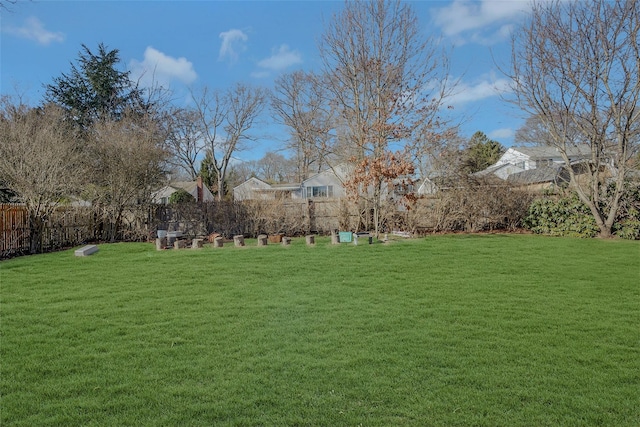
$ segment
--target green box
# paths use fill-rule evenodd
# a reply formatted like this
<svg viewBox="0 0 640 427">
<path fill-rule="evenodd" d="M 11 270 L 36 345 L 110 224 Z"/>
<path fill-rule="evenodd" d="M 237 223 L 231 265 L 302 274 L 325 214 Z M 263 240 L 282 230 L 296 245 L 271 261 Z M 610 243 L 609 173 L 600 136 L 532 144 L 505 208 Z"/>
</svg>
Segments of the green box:
<svg viewBox="0 0 640 427">
<path fill-rule="evenodd" d="M 352 242 L 352 233 L 350 232 L 339 232 L 339 239 L 340 243 L 347 243 Z"/>
</svg>

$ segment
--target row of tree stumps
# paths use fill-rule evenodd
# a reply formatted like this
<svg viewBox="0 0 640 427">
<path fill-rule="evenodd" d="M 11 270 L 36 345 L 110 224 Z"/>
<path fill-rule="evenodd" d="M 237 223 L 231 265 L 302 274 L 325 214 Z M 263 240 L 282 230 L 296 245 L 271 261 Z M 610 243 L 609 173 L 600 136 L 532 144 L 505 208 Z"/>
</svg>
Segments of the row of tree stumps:
<svg viewBox="0 0 640 427">
<path fill-rule="evenodd" d="M 188 247 L 195 249 L 203 248 L 204 239 L 200 238 L 192 239 L 190 247 L 187 239 L 169 239 L 166 237 L 160 237 L 156 239 L 156 250 L 175 249 L 184 249 Z M 283 246 L 290 246 L 292 238 L 285 236 L 270 236 L 262 234 L 257 237 L 257 246 L 267 246 L 269 241 L 273 243 L 279 243 Z M 222 248 L 224 245 L 224 237 L 218 234 L 209 235 L 209 243 L 212 243 L 214 248 Z M 233 242 L 235 247 L 245 247 L 245 241 L 244 235 L 237 235 L 233 237 Z M 367 233 L 353 233 L 353 243 L 357 246 L 359 237 L 367 236 L 368 243 L 372 244 L 372 237 Z M 306 245 L 311 246 L 315 245 L 315 235 L 305 235 Z M 341 242 L 337 233 L 332 232 L 331 239 L 331 244 L 340 244 Z"/>
<path fill-rule="evenodd" d="M 269 239 L 274 243 L 280 243 L 284 246 L 289 246 L 291 242 L 291 237 L 283 236 L 278 235 L 276 239 L 275 236 L 271 238 L 268 235 L 262 234 L 257 237 L 257 246 L 267 246 Z M 245 241 L 243 235 L 237 235 L 233 237 L 234 245 L 236 247 L 241 247 L 245 246 Z M 306 243 L 310 244 L 308 239 Z M 310 243 L 313 244 L 314 242 Z"/>
<path fill-rule="evenodd" d="M 203 247 L 204 239 L 199 238 L 195 238 L 191 240 L 191 244 L 189 247 L 189 241 L 184 239 L 179 239 L 173 240 L 166 237 L 162 237 L 160 238 L 156 238 L 156 250 L 163 250 L 172 248 L 175 249 L 184 249 L 188 247 L 194 249 L 198 249 Z"/>
</svg>

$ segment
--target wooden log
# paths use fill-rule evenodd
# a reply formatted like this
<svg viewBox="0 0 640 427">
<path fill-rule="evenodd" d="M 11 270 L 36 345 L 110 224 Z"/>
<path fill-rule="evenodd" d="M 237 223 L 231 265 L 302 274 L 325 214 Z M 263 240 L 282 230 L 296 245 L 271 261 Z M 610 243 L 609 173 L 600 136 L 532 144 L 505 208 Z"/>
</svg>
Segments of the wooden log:
<svg viewBox="0 0 640 427">
<path fill-rule="evenodd" d="M 340 239 L 339 234 L 337 231 L 338 230 L 332 230 L 331 233 L 331 243 L 334 244 L 338 244 L 340 243 Z"/>
<path fill-rule="evenodd" d="M 214 244 L 214 248 L 222 248 L 223 246 L 223 240 L 224 240 L 222 236 L 219 236 L 215 237 L 213 242 Z"/>
<path fill-rule="evenodd" d="M 271 243 L 281 243 L 282 241 L 283 235 L 281 234 L 275 234 L 273 235 L 269 235 L 268 237 L 268 241 Z"/>
<path fill-rule="evenodd" d="M 282 239 L 282 245 L 285 246 L 289 246 L 291 242 L 291 238 L 289 237 L 283 236 Z"/>
<path fill-rule="evenodd" d="M 315 245 L 315 235 L 307 235 L 306 237 L 306 241 L 307 245 Z"/>
<path fill-rule="evenodd" d="M 260 246 L 266 246 L 268 237 L 267 235 L 262 234 L 258 236 L 257 245 Z"/>
<path fill-rule="evenodd" d="M 156 241 L 156 249 L 158 250 L 162 250 L 166 249 L 167 239 L 166 237 L 161 237 L 163 238 L 157 238 Z"/>
<path fill-rule="evenodd" d="M 192 249 L 196 249 L 204 247 L 203 246 L 203 239 L 196 238 L 192 240 Z"/>
<path fill-rule="evenodd" d="M 237 235 L 233 237 L 234 241 L 234 245 L 237 247 L 240 247 L 245 246 L 244 237 L 243 235 Z"/>
</svg>

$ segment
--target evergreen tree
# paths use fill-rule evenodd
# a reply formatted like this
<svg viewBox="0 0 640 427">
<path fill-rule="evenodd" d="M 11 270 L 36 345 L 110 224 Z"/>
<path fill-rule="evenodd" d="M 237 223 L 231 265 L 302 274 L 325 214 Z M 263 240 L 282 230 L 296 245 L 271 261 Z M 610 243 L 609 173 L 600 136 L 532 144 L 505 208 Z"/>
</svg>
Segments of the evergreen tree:
<svg viewBox="0 0 640 427">
<path fill-rule="evenodd" d="M 99 119 L 119 119 L 127 110 L 140 111 L 147 111 L 150 107 L 143 99 L 143 92 L 130 78 L 129 71 L 121 71 L 116 68 L 120 62 L 118 49 L 109 50 L 102 42 L 98 47 L 97 53 L 93 53 L 87 46 L 83 44 L 76 63 L 71 63 L 71 71 L 53 79 L 53 83 L 45 85 L 45 101 L 56 104 L 64 108 L 71 116 L 76 124 L 85 129 Z"/>
<path fill-rule="evenodd" d="M 497 162 L 502 155 L 507 150 L 498 142 L 489 138 L 486 134 L 478 130 L 470 139 L 467 147 L 464 152 L 463 168 L 470 173 L 477 172 L 483 170 Z"/>
</svg>

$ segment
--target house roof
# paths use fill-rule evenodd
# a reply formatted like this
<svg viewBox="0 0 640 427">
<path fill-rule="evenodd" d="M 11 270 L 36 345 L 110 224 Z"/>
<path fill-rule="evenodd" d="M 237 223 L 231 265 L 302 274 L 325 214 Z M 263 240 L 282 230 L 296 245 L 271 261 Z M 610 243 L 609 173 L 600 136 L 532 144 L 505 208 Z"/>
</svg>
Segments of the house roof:
<svg viewBox="0 0 640 427">
<path fill-rule="evenodd" d="M 473 173 L 472 176 L 477 177 L 484 177 L 493 174 L 501 169 L 510 167 L 512 168 L 515 166 L 508 163 L 504 163 L 502 164 L 495 164 L 483 170 Z"/>
<path fill-rule="evenodd" d="M 174 188 L 175 190 L 179 190 L 181 189 L 191 193 L 197 188 L 197 182 L 195 181 L 175 181 L 177 182 L 172 182 L 167 186 Z"/>
<path fill-rule="evenodd" d="M 548 166 L 542 166 L 535 169 L 531 169 L 509 175 L 507 181 L 511 183 L 525 185 L 532 184 L 536 184 L 548 182 L 555 182 L 560 178 L 561 172 L 564 168 L 560 165 L 553 164 Z"/>
<path fill-rule="evenodd" d="M 539 146 L 526 146 L 512 147 L 512 149 L 528 156 L 532 159 L 546 159 L 560 156 L 560 152 L 557 148 L 552 146 L 541 145 Z M 580 157 L 587 156 L 591 153 L 590 146 L 583 144 L 581 145 L 568 147 L 566 152 L 569 157 Z"/>
</svg>

